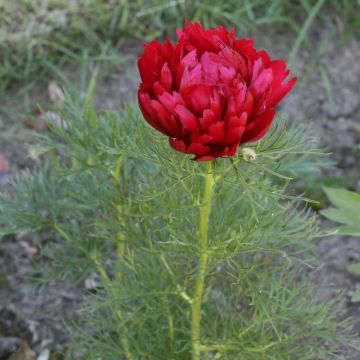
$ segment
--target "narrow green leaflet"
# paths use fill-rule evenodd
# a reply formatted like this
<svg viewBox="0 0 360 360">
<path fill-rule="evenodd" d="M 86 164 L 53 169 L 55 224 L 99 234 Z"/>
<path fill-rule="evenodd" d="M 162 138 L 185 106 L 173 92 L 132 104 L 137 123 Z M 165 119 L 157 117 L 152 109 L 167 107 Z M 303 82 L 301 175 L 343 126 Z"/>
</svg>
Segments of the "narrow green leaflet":
<svg viewBox="0 0 360 360">
<path fill-rule="evenodd" d="M 350 191 L 342 189 L 331 188 L 325 187 L 324 190 L 326 194 L 332 203 L 338 208 L 350 211 L 354 211 L 360 221 L 360 194 Z"/>
<path fill-rule="evenodd" d="M 358 215 L 352 211 L 346 210 L 348 209 L 328 208 L 330 209 L 326 209 L 321 212 L 324 216 L 333 221 L 342 223 L 356 228 L 359 223 L 360 219 L 358 219 Z"/>
<path fill-rule="evenodd" d="M 343 235 L 354 236 L 360 236 L 360 225 L 358 226 L 348 226 L 344 225 L 339 227 L 339 234 Z"/>
<path fill-rule="evenodd" d="M 326 209 L 322 211 L 322 215 L 333 221 L 341 223 L 348 226 L 341 226 L 339 229 L 340 234 L 347 235 L 360 236 L 360 194 L 346 190 L 341 189 L 329 188 L 323 188 L 326 194 L 332 203 L 337 208 L 332 208 Z"/>
<path fill-rule="evenodd" d="M 356 274 L 360 274 L 360 263 L 355 263 L 357 264 L 353 264 L 349 266 L 349 271 L 350 271 Z"/>
<path fill-rule="evenodd" d="M 353 301 L 351 302 L 360 302 L 360 287 L 358 287 L 353 295 L 351 300 Z"/>
<path fill-rule="evenodd" d="M 339 235 L 360 236 L 360 194 L 346 190 L 331 188 L 323 188 L 330 201 L 338 208 L 331 208 L 321 211 L 322 215 L 333 221 L 341 223 L 345 225 L 339 227 Z M 360 274 L 360 262 L 349 266 L 348 270 L 356 274 Z M 358 287 L 352 297 L 352 302 L 360 302 L 360 287 Z"/>
</svg>

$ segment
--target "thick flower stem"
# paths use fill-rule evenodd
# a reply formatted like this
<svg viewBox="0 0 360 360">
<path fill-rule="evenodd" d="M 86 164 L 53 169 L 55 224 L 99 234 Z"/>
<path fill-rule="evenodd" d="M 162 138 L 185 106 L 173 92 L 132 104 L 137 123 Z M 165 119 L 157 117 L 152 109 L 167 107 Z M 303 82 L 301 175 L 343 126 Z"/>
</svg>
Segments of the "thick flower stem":
<svg viewBox="0 0 360 360">
<path fill-rule="evenodd" d="M 213 168 L 213 163 L 211 160 L 208 164 L 207 173 L 205 179 L 203 195 L 203 200 L 200 211 L 200 216 L 199 231 L 200 235 L 199 242 L 199 250 L 200 254 L 197 277 L 195 285 L 195 291 L 192 302 L 192 360 L 200 360 L 201 347 L 200 340 L 201 314 L 201 306 L 208 261 L 209 260 L 208 247 L 208 229 L 209 217 L 211 206 L 211 197 L 214 185 Z"/>
</svg>

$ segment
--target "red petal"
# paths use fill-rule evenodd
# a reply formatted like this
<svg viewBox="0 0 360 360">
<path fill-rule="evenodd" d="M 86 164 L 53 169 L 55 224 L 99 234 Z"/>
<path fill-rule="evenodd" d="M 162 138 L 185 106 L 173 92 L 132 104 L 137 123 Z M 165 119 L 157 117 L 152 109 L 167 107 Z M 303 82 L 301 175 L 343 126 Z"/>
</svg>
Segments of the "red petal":
<svg viewBox="0 0 360 360">
<path fill-rule="evenodd" d="M 178 104 L 175 97 L 174 97 L 170 94 L 168 92 L 164 92 L 163 94 L 158 97 L 158 99 L 163 106 L 170 112 L 173 112 L 174 109 L 177 104 Z"/>
<path fill-rule="evenodd" d="M 182 132 L 182 130 L 181 125 L 180 125 L 178 120 L 176 119 L 174 115 L 170 114 L 172 115 L 167 119 L 172 131 L 172 135 L 173 133 L 175 137 L 181 136 Z"/>
<path fill-rule="evenodd" d="M 144 53 L 139 59 L 138 62 L 138 67 L 142 82 L 148 85 L 153 83 L 154 78 L 151 74 L 148 68 L 147 61 Z"/>
<path fill-rule="evenodd" d="M 210 110 L 208 109 L 203 112 L 203 117 L 199 119 L 201 127 L 204 132 L 207 132 L 210 125 L 216 122 L 216 119 L 214 113 Z"/>
<path fill-rule="evenodd" d="M 276 88 L 274 87 L 272 92 L 268 98 L 267 101 L 267 107 L 270 108 L 276 106 L 291 90 L 295 84 L 297 80 L 296 76 L 289 81 Z"/>
<path fill-rule="evenodd" d="M 206 156 L 197 156 L 190 160 L 197 161 L 210 161 L 216 158 L 216 156 L 208 155 L 204 155 Z"/>
<path fill-rule="evenodd" d="M 245 127 L 241 126 L 237 127 L 235 127 L 228 130 L 224 140 L 223 139 L 223 144 L 226 145 L 232 145 L 235 143 L 239 142 L 245 130 Z"/>
<path fill-rule="evenodd" d="M 173 113 L 175 108 L 178 104 L 184 104 L 184 102 L 180 94 L 173 92 L 172 95 L 167 92 L 164 92 L 163 94 L 158 97 L 158 99 L 162 104 L 169 112 Z"/>
<path fill-rule="evenodd" d="M 178 151 L 185 153 L 187 153 L 186 149 L 186 145 L 182 140 L 172 139 L 174 138 L 169 138 L 169 143 L 172 148 Z"/>
<path fill-rule="evenodd" d="M 138 61 L 138 66 L 142 82 L 149 86 L 159 79 L 160 72 L 162 67 L 165 60 L 165 55 L 168 50 L 167 48 L 157 41 L 155 40 L 151 42 L 144 45 L 145 49 L 143 53 Z"/>
<path fill-rule="evenodd" d="M 263 62 L 261 58 L 259 58 L 255 60 L 252 67 L 252 77 L 251 82 L 253 82 L 258 76 L 263 69 L 264 67 Z"/>
<path fill-rule="evenodd" d="M 194 137 L 194 142 L 201 143 L 205 145 L 207 144 L 213 139 L 212 136 L 205 134 L 199 136 L 195 138 Z"/>
<path fill-rule="evenodd" d="M 199 130 L 199 122 L 195 115 L 189 110 L 182 105 L 177 105 L 174 110 L 175 113 L 178 117 L 183 127 L 191 133 L 196 132 Z"/>
<path fill-rule="evenodd" d="M 225 121 L 226 120 L 235 115 L 236 116 L 240 114 L 243 106 L 244 106 L 244 102 L 245 98 L 246 90 L 244 87 L 238 87 L 234 96 L 228 96 L 228 100 L 226 113 L 224 117 Z"/>
<path fill-rule="evenodd" d="M 216 119 L 219 120 L 221 119 L 222 112 L 223 106 L 223 101 L 221 97 L 215 87 L 213 89 L 212 96 L 210 96 L 210 109 L 214 114 Z"/>
<path fill-rule="evenodd" d="M 206 161 L 211 160 L 215 158 L 224 157 L 228 155 L 228 147 L 221 146 L 215 145 L 211 145 L 213 146 L 209 146 L 209 151 L 206 155 L 200 156 L 198 156 L 191 160 L 202 161 Z"/>
<path fill-rule="evenodd" d="M 162 94 L 166 92 L 165 88 L 158 82 L 155 82 L 153 86 L 153 88 L 155 95 L 157 98 L 162 95 Z"/>
<path fill-rule="evenodd" d="M 177 137 L 181 135 L 181 130 L 182 130 L 180 125 L 176 119 L 172 114 L 168 112 L 162 104 L 156 100 L 152 100 L 151 103 L 152 108 L 156 111 L 160 120 L 162 126 L 166 131 L 166 135 L 173 137 Z"/>
<path fill-rule="evenodd" d="M 245 125 L 247 121 L 248 117 L 246 112 L 243 112 L 240 117 L 236 116 L 233 117 L 228 120 L 226 126 L 226 134 L 225 138 L 223 142 L 224 145 L 232 145 L 235 143 L 239 143 L 243 134 L 245 130 Z"/>
<path fill-rule="evenodd" d="M 187 67 L 192 67 L 198 62 L 197 57 L 197 53 L 196 49 L 189 52 L 182 58 L 180 63 L 184 68 Z"/>
<path fill-rule="evenodd" d="M 282 60 L 273 60 L 269 65 L 269 67 L 273 70 L 274 76 L 275 77 L 276 77 L 280 74 L 284 73 L 286 70 L 286 63 Z"/>
<path fill-rule="evenodd" d="M 161 71 L 160 80 L 163 87 L 169 92 L 171 91 L 172 81 L 172 75 L 167 63 L 165 63 L 162 67 Z"/>
<path fill-rule="evenodd" d="M 254 47 L 254 40 L 252 39 L 240 39 L 235 41 L 234 48 L 237 52 L 242 53 L 244 53 L 248 55 L 251 54 L 256 54 L 256 51 Z"/>
<path fill-rule="evenodd" d="M 271 60 L 269 55 L 265 50 L 261 50 L 257 52 L 257 56 L 261 58 L 265 67 L 267 67 L 269 64 Z"/>
<path fill-rule="evenodd" d="M 286 78 L 289 74 L 289 70 L 286 70 L 286 63 L 281 60 L 275 60 L 270 63 L 270 68 L 272 69 L 274 78 L 271 87 L 272 90 L 267 99 L 267 109 L 276 106 L 282 99 L 292 88 L 295 84 L 297 80 L 296 78 L 293 78 L 289 81 L 285 83 L 282 83 Z"/>
<path fill-rule="evenodd" d="M 239 145 L 239 142 L 236 143 L 228 148 L 228 154 L 229 156 L 233 156 L 236 152 L 237 149 Z"/>
<path fill-rule="evenodd" d="M 204 145 L 200 143 L 191 143 L 187 150 L 188 153 L 191 153 L 198 156 L 202 156 L 208 153 L 209 151 L 209 147 Z"/>
<path fill-rule="evenodd" d="M 220 56 L 214 53 L 204 52 L 200 59 L 201 69 L 202 80 L 206 83 L 209 84 L 215 84 L 218 82 L 219 76 L 219 67 L 221 59 Z"/>
<path fill-rule="evenodd" d="M 254 102 L 254 97 L 251 92 L 248 91 L 247 94 L 246 98 L 243 104 L 242 111 L 246 112 L 248 114 L 248 118 L 250 116 L 253 110 Z"/>
<path fill-rule="evenodd" d="M 221 143 L 224 138 L 225 134 L 225 123 L 226 122 L 222 121 L 211 125 L 210 126 L 208 132 L 209 130 L 209 135 L 213 138 L 211 142 L 212 143 Z"/>
<path fill-rule="evenodd" d="M 236 76 L 236 72 L 234 68 L 224 67 L 226 66 L 222 66 L 219 68 L 220 76 L 220 80 L 226 83 L 230 83 L 235 77 Z"/>
<path fill-rule="evenodd" d="M 250 87 L 251 92 L 256 96 L 258 96 L 262 94 L 268 90 L 272 83 L 273 79 L 273 74 L 272 69 L 265 69 L 260 72 L 260 73 L 252 83 Z"/>
<path fill-rule="evenodd" d="M 248 117 L 246 112 L 244 112 L 240 115 L 242 116 L 234 116 L 230 118 L 227 122 L 227 128 L 230 129 L 234 127 L 238 127 L 243 126 L 245 127 L 247 120 Z"/>
<path fill-rule="evenodd" d="M 213 89 L 207 85 L 193 85 L 187 86 L 182 89 L 181 94 L 184 100 L 189 107 L 197 114 L 201 114 L 204 110 L 209 108 L 210 104 L 211 89 Z"/>
<path fill-rule="evenodd" d="M 237 103 L 235 98 L 233 97 L 235 96 L 230 96 L 227 100 L 227 108 L 226 113 L 224 118 L 227 119 L 236 114 L 237 112 Z"/>
<path fill-rule="evenodd" d="M 206 31 L 199 22 L 197 22 L 188 27 L 184 29 L 185 33 L 188 35 L 188 39 L 189 43 L 193 45 L 202 52 L 208 51 L 213 52 L 217 52 L 220 46 L 219 41 L 216 41 L 213 36 L 208 35 L 211 34 L 211 30 Z"/>
<path fill-rule="evenodd" d="M 167 133 L 162 126 L 159 118 L 156 112 L 151 105 L 151 101 L 152 101 L 150 97 L 147 93 L 143 93 L 139 92 L 138 95 L 138 100 L 140 108 L 145 118 L 149 124 L 157 130 L 167 135 Z"/>
<path fill-rule="evenodd" d="M 275 109 L 271 109 L 266 112 L 254 118 L 254 120 L 245 128 L 245 132 L 241 140 L 241 143 L 251 142 L 259 140 L 259 139 L 265 135 L 269 128 L 274 118 L 276 111 Z"/>
</svg>

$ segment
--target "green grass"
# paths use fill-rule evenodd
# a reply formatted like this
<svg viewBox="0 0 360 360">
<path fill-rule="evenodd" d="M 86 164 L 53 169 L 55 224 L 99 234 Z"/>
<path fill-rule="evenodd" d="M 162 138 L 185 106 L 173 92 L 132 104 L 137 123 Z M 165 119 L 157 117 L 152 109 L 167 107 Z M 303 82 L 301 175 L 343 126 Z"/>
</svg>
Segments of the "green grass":
<svg viewBox="0 0 360 360">
<path fill-rule="evenodd" d="M 222 24 L 238 28 L 241 35 L 248 36 L 257 31 L 258 27 L 273 28 L 288 32 L 293 41 L 289 59 L 294 62 L 298 53 L 304 45 L 310 49 L 314 48 L 308 33 L 317 21 L 335 22 L 337 29 L 347 37 L 351 36 L 360 23 L 360 2 L 353 0 L 303 0 L 299 1 L 277 0 L 271 2 L 264 0 L 232 0 L 220 2 L 213 0 L 196 1 L 190 0 L 78 0 L 70 2 L 66 0 L 24 0 L 12 1 L 0 0 L 0 90 L 6 90 L 15 83 L 28 90 L 37 82 L 46 78 L 51 69 L 70 64 L 78 65 L 82 61 L 84 52 L 95 61 L 111 62 L 116 60 L 121 48 L 121 42 L 125 37 L 132 36 L 146 40 L 160 37 L 166 34 L 172 35 L 176 27 L 181 27 L 185 19 L 200 20 L 206 27 Z"/>
</svg>

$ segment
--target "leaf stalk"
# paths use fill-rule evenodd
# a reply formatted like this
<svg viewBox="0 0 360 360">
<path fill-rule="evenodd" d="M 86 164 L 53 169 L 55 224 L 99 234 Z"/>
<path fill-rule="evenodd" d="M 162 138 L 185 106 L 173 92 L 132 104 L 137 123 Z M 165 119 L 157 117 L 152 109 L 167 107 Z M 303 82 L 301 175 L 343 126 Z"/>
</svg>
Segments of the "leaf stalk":
<svg viewBox="0 0 360 360">
<path fill-rule="evenodd" d="M 191 321 L 192 327 L 191 331 L 192 347 L 192 360 L 200 360 L 201 348 L 200 339 L 201 317 L 201 307 L 203 295 L 208 262 L 209 258 L 208 245 L 208 236 L 209 216 L 211 208 L 211 198 L 215 184 L 213 172 L 214 168 L 214 164 L 213 161 L 209 161 L 206 175 L 205 176 L 202 205 L 200 209 L 199 235 L 199 251 L 200 255 L 199 259 L 198 272 L 195 284 L 195 290 L 192 303 L 192 308 Z"/>
</svg>

